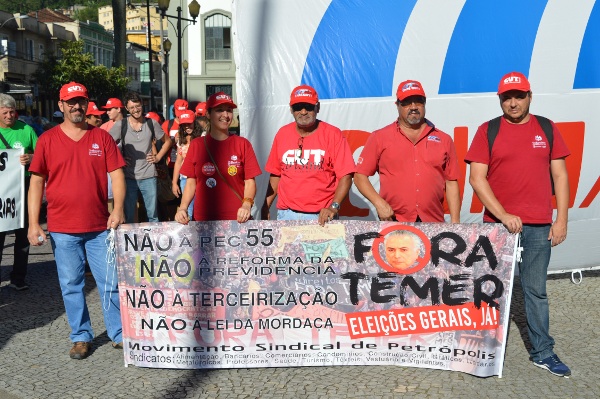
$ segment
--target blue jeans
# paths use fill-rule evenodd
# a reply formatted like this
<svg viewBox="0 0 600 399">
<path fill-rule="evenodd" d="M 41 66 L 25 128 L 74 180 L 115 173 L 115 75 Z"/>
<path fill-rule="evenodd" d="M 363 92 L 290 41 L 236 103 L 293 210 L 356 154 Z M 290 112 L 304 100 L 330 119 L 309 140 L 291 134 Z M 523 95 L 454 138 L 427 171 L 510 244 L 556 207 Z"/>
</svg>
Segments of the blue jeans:
<svg viewBox="0 0 600 399">
<path fill-rule="evenodd" d="M 181 195 L 183 195 L 183 194 L 187 180 L 187 177 L 185 177 L 182 175 L 180 175 L 180 183 Z M 188 216 L 190 220 L 192 220 L 193 214 L 194 197 L 192 200 L 189 205 L 188 208 Z"/>
<path fill-rule="evenodd" d="M 98 289 L 103 309 L 104 320 L 108 337 L 114 342 L 118 343 L 122 342 L 122 327 L 120 311 L 119 295 L 117 285 L 118 281 L 115 264 L 107 264 L 107 248 L 106 239 L 109 232 L 105 230 L 100 232 L 70 234 L 50 232 L 51 242 L 56 262 L 59 280 L 68 321 L 71 328 L 70 338 L 72 342 L 91 342 L 94 337 L 84 291 L 85 279 L 85 258 L 88 262 Z"/>
<path fill-rule="evenodd" d="M 135 218 L 134 217 L 137 207 L 138 191 L 141 192 L 147 214 L 148 222 L 158 222 L 157 203 L 157 186 L 156 177 L 140 180 L 130 179 L 126 179 L 126 192 L 124 204 L 124 210 L 126 219 L 126 223 L 133 223 Z"/>
<path fill-rule="evenodd" d="M 532 346 L 530 353 L 533 361 L 541 360 L 553 355 L 554 341 L 549 332 L 549 304 L 546 291 L 547 273 L 551 252 L 551 242 L 548 237 L 551 225 L 523 225 L 523 230 L 521 234 L 522 259 L 519 265 L 520 278 L 523 292 L 529 339 Z"/>
<path fill-rule="evenodd" d="M 298 212 L 288 209 L 285 210 L 279 209 L 277 211 L 277 220 L 286 220 L 290 221 L 299 220 L 318 220 L 319 212 L 315 213 L 308 213 Z"/>
</svg>

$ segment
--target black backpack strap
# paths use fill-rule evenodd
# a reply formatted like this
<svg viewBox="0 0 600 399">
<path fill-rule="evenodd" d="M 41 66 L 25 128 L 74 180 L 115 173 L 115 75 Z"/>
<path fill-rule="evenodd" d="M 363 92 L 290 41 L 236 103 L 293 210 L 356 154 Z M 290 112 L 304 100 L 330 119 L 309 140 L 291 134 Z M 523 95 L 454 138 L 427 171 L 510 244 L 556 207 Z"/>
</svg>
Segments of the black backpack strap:
<svg viewBox="0 0 600 399">
<path fill-rule="evenodd" d="M 168 128 L 166 133 L 170 134 L 170 131 L 175 121 L 176 120 L 172 119 L 170 120 L 169 120 L 168 124 Z"/>
<path fill-rule="evenodd" d="M 147 124 L 151 132 L 154 139 L 158 139 L 156 137 L 154 126 L 152 122 L 152 119 L 148 118 L 146 118 L 145 121 Z"/>
<path fill-rule="evenodd" d="M 534 115 L 541 127 L 545 135 L 549 145 L 550 151 L 551 152 L 552 152 L 553 144 L 553 129 L 552 124 L 550 120 L 544 117 L 536 115 Z"/>
<path fill-rule="evenodd" d="M 6 148 L 7 149 L 12 149 L 12 148 L 7 141 L 4 136 L 0 133 L 0 141 L 2 141 L 2 142 Z"/>
<path fill-rule="evenodd" d="M 122 124 L 121 125 L 121 140 L 120 142 L 121 146 L 121 150 L 124 154 L 124 147 L 125 149 L 124 143 L 126 132 L 127 132 L 128 118 L 124 118 L 122 119 L 121 120 Z"/>
<path fill-rule="evenodd" d="M 502 117 L 496 117 L 488 122 L 487 136 L 488 138 L 489 152 L 490 156 L 491 156 L 493 144 L 498 134 L 500 126 L 501 118 Z"/>
</svg>

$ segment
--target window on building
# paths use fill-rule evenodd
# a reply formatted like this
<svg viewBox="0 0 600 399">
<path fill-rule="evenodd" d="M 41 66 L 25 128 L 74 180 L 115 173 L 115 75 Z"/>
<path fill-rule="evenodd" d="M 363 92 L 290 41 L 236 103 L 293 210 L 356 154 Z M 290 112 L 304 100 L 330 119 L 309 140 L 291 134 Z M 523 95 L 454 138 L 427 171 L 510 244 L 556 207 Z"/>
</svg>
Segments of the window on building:
<svg viewBox="0 0 600 399">
<path fill-rule="evenodd" d="M 206 60 L 231 60 L 231 18 L 228 17 L 222 14 L 214 14 L 205 19 L 205 56 Z"/>
<path fill-rule="evenodd" d="M 29 39 L 26 39 L 26 57 L 24 57 L 28 60 L 34 60 L 35 55 L 34 48 L 34 44 L 33 40 Z"/>
<path fill-rule="evenodd" d="M 206 88 L 206 98 L 207 98 L 213 94 L 220 92 L 223 92 L 231 96 L 233 95 L 232 89 L 232 85 L 207 85 Z"/>
<path fill-rule="evenodd" d="M 38 47 L 38 56 L 39 60 L 43 60 L 45 57 L 45 49 L 43 44 L 39 44 Z"/>
</svg>

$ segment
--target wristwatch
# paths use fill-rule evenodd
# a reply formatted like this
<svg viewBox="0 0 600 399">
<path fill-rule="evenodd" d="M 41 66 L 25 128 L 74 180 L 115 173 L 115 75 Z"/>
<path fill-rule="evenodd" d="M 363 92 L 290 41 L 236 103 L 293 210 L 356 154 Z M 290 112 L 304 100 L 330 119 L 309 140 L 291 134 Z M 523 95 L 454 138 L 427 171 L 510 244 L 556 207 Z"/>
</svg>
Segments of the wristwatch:
<svg viewBox="0 0 600 399">
<path fill-rule="evenodd" d="M 333 210 L 339 211 L 340 207 L 340 204 L 336 202 L 332 202 L 330 206 L 330 208 L 335 209 Z"/>
</svg>

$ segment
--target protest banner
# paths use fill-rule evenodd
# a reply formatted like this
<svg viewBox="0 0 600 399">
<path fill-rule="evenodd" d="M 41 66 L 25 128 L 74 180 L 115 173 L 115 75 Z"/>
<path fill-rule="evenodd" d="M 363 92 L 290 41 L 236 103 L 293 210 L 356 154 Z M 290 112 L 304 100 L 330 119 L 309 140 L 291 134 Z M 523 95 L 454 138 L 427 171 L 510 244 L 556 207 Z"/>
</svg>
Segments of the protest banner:
<svg viewBox="0 0 600 399">
<path fill-rule="evenodd" d="M 26 210 L 24 207 L 24 199 L 26 194 L 24 191 L 25 168 L 21 165 L 19 157 L 24 153 L 22 149 L 0 149 L 0 231 L 9 231 L 24 227 L 24 217 Z"/>
<path fill-rule="evenodd" d="M 186 226 L 171 222 L 122 225 L 116 233 L 116 252 L 126 365 L 181 369 L 355 365 L 393 365 L 462 371 L 479 376 L 501 375 L 508 324 L 516 239 L 499 224 L 448 224 L 436 223 L 406 224 L 393 222 L 343 221 L 321 227 L 310 222 L 256 221 L 240 224 L 234 221 L 193 223 Z"/>
</svg>

